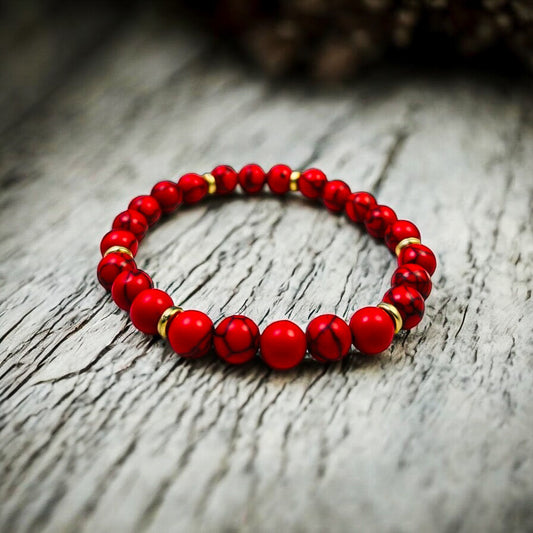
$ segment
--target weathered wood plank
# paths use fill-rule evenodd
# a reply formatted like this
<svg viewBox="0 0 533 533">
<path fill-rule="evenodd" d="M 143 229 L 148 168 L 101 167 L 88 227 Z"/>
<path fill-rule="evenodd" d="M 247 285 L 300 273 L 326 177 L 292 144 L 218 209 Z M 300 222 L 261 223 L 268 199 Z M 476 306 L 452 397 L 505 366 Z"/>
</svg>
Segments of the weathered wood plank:
<svg viewBox="0 0 533 533">
<path fill-rule="evenodd" d="M 1 139 L 0 308 L 0 462 L 0 528 L 6 531 L 233 531 L 354 531 L 525 531 L 533 528 L 533 456 L 532 276 L 533 260 L 531 83 L 480 79 L 468 73 L 429 74 L 400 71 L 378 73 L 350 88 L 326 91 L 297 85 L 271 85 L 217 54 L 207 40 L 182 28 L 163 30 L 155 24 L 131 24 L 124 28 L 33 112 Z M 162 343 L 137 334 L 97 284 L 94 274 L 99 237 L 132 196 L 148 190 L 156 179 L 225 162 L 238 166 L 251 160 L 267 166 L 282 160 L 298 168 L 315 165 L 361 189 L 371 189 L 403 217 L 414 219 L 441 259 L 425 320 L 419 329 L 397 340 L 390 352 L 375 360 L 352 357 L 328 368 L 310 364 L 285 374 L 269 372 L 260 362 L 232 369 L 214 360 L 182 362 Z M 345 221 L 297 199 L 278 200 L 266 197 L 207 202 L 169 219 L 144 241 L 137 262 L 182 303 L 208 311 L 213 318 L 242 310 L 261 323 L 287 316 L 303 324 L 314 314 L 333 311 L 347 318 L 357 307 L 378 301 L 393 269 L 390 254 Z"/>
<path fill-rule="evenodd" d="M 121 24 L 121 14 L 116 3 L 72 2 L 64 2 L 56 0 L 37 1 L 29 0 L 21 0 L 17 2 L 6 2 L 1 6 L 0 27 L 0 66 L 2 90 L 0 92 L 0 115 L 2 119 L 2 130 L 6 129 L 39 107 L 39 103 L 64 83 L 66 78 L 75 74 L 78 65 L 99 48 Z"/>
</svg>

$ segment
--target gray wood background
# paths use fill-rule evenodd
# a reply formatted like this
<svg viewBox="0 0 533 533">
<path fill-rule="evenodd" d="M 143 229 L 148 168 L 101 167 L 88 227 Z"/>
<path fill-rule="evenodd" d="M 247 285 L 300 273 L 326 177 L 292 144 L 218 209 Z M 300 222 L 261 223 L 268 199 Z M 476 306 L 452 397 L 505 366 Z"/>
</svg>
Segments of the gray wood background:
<svg viewBox="0 0 533 533">
<path fill-rule="evenodd" d="M 38 16 L 48 21 L 40 25 L 27 13 L 15 13 L 25 38 L 5 21 L 2 35 L 0 281 L 0 530 L 5 531 L 255 531 L 439 531 L 533 531 L 533 231 L 533 82 L 464 71 L 440 72 L 388 67 L 341 89 L 312 88 L 297 82 L 271 84 L 220 52 L 210 38 L 175 21 L 171 26 L 151 17 L 122 19 L 111 9 Z M 422 326 L 398 338 L 390 351 L 375 359 L 353 356 L 331 367 L 309 363 L 289 373 L 272 373 L 260 362 L 233 369 L 210 357 L 194 362 L 179 360 L 165 343 L 137 333 L 96 281 L 99 239 L 132 196 L 149 191 L 154 181 L 190 171 L 207 171 L 220 162 L 238 166 L 254 160 L 266 167 L 281 161 L 300 169 L 314 164 L 358 189 L 369 190 L 420 226 L 424 240 L 437 251 L 440 263 Z M 280 200 L 267 197 L 212 201 L 170 217 L 144 240 L 137 262 L 181 303 L 207 312 L 214 318 L 243 311 L 262 324 L 287 316 L 303 325 L 316 313 L 334 312 L 348 319 L 356 308 L 378 302 L 394 267 L 389 252 L 346 221 L 295 198 Z"/>
</svg>

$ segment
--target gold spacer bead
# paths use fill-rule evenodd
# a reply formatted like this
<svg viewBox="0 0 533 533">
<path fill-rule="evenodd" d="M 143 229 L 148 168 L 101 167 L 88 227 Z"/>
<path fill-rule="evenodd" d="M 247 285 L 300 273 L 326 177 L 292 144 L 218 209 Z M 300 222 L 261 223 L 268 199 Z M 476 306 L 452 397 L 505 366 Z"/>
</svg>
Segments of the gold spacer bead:
<svg viewBox="0 0 533 533">
<path fill-rule="evenodd" d="M 180 307 L 176 306 L 173 306 L 166 309 L 161 316 L 158 322 L 157 326 L 157 330 L 159 334 L 162 338 L 167 338 L 167 331 L 170 320 L 177 314 L 182 312 L 184 310 Z"/>
<path fill-rule="evenodd" d="M 302 174 L 298 171 L 293 171 L 290 176 L 290 182 L 289 187 L 290 191 L 295 192 L 299 191 L 299 187 L 298 182 L 301 175 Z"/>
<path fill-rule="evenodd" d="M 390 315 L 394 322 L 395 326 L 395 335 L 402 329 L 403 323 L 402 317 L 396 307 L 391 304 L 385 302 L 381 302 L 377 307 L 382 309 L 386 311 Z"/>
<path fill-rule="evenodd" d="M 216 185 L 216 181 L 215 177 L 211 174 L 210 173 L 206 173 L 202 176 L 208 185 L 208 194 L 212 195 L 216 193 L 217 188 Z"/>
<path fill-rule="evenodd" d="M 113 246 L 108 249 L 105 252 L 103 256 L 104 257 L 112 253 L 123 253 L 129 255 L 132 259 L 133 257 L 133 253 L 128 248 L 121 246 Z"/>
<path fill-rule="evenodd" d="M 395 252 L 398 257 L 400 253 L 403 248 L 412 244 L 419 244 L 421 243 L 420 239 L 413 237 L 408 237 L 399 242 L 395 248 Z"/>
</svg>

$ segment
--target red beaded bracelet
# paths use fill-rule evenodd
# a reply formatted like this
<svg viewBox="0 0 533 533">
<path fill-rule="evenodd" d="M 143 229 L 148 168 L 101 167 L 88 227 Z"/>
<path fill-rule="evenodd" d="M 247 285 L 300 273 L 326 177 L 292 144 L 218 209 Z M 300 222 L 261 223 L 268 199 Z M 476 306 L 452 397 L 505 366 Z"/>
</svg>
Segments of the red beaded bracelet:
<svg viewBox="0 0 533 533">
<path fill-rule="evenodd" d="M 131 201 L 127 210 L 115 217 L 111 230 L 103 237 L 100 247 L 103 256 L 97 270 L 99 281 L 120 308 L 128 311 L 135 327 L 142 332 L 167 338 L 176 353 L 184 358 L 197 358 L 206 355 L 213 348 L 219 357 L 231 364 L 245 363 L 254 357 L 259 350 L 264 361 L 274 369 L 289 369 L 301 362 L 307 352 L 319 362 L 335 362 L 346 356 L 353 344 L 358 351 L 367 354 L 377 354 L 389 348 L 395 333 L 413 328 L 421 321 L 424 311 L 424 301 L 430 293 L 432 286 L 430 277 L 436 269 L 436 258 L 429 248 L 421 244 L 419 230 L 412 222 L 397 219 L 395 212 L 388 206 L 378 204 L 373 196 L 366 192 L 351 192 L 347 184 L 339 180 L 328 181 L 325 174 L 317 169 L 309 169 L 300 173 L 285 165 L 276 165 L 266 174 L 258 164 L 248 164 L 238 174 L 231 166 L 219 165 L 210 173 L 202 175 L 191 173 L 183 175 L 178 182 L 162 181 L 156 184 L 149 195 L 138 196 Z M 368 233 L 376 239 L 384 239 L 386 245 L 397 257 L 399 265 L 392 277 L 391 287 L 377 306 L 359 309 L 351 318 L 349 324 L 334 314 L 323 314 L 311 320 L 305 332 L 292 321 L 283 320 L 272 323 L 260 334 L 258 326 L 248 317 L 240 315 L 227 316 L 215 327 L 207 315 L 197 310 L 185 310 L 174 305 L 172 298 L 165 292 L 155 288 L 151 276 L 137 268 L 133 257 L 148 228 L 156 223 L 163 214 L 171 213 L 183 204 L 195 204 L 208 195 L 226 195 L 233 192 L 239 184 L 247 194 L 258 194 L 266 183 L 276 195 L 299 191 L 307 198 L 322 201 L 328 210 L 335 213 L 345 212 L 351 221 L 364 224 Z"/>
</svg>

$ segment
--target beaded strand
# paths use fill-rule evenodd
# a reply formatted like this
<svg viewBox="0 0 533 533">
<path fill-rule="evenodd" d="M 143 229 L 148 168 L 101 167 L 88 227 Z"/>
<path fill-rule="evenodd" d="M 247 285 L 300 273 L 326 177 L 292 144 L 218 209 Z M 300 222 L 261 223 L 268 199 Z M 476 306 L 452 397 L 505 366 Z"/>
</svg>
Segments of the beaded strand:
<svg viewBox="0 0 533 533">
<path fill-rule="evenodd" d="M 138 196 L 131 201 L 127 209 L 114 219 L 111 230 L 103 238 L 100 245 L 102 256 L 97 269 L 98 280 L 121 309 L 128 311 L 134 326 L 142 332 L 167 338 L 175 353 L 186 358 L 201 358 L 213 349 L 220 358 L 231 364 L 242 364 L 252 359 L 259 352 L 267 365 L 278 370 L 290 369 L 300 363 L 308 352 L 314 359 L 322 363 L 337 361 L 348 355 L 352 344 L 359 352 L 372 355 L 380 353 L 389 348 L 396 333 L 414 328 L 424 315 L 424 301 L 432 290 L 431 278 L 436 268 L 435 254 L 422 243 L 419 230 L 412 222 L 398 219 L 396 214 L 390 207 L 378 204 L 374 196 L 367 192 L 351 192 L 349 186 L 341 180 L 329 180 L 322 171 L 312 168 L 302 172 L 294 171 L 287 165 L 276 165 L 266 174 L 258 164 L 248 164 L 237 173 L 231 166 L 221 165 L 203 175 L 192 173 L 182 175 L 178 182 L 162 181 L 156 184 L 149 195 Z M 389 250 L 397 256 L 398 267 L 391 278 L 391 286 L 377 306 L 369 306 L 356 311 L 348 322 L 333 314 L 323 314 L 312 319 L 305 332 L 294 322 L 287 320 L 274 321 L 260 333 L 258 326 L 248 317 L 241 315 L 227 316 L 215 327 L 210 318 L 202 311 L 177 307 L 167 293 L 154 287 L 151 276 L 137 268 L 134 258 L 147 230 L 164 215 L 170 214 L 183 204 L 195 204 L 209 195 L 226 195 L 234 192 L 238 185 L 246 194 L 258 194 L 266 184 L 275 196 L 298 191 L 306 198 L 321 201 L 328 210 L 334 213 L 344 212 L 351 221 L 363 225 L 372 237 L 384 241 Z"/>
</svg>

